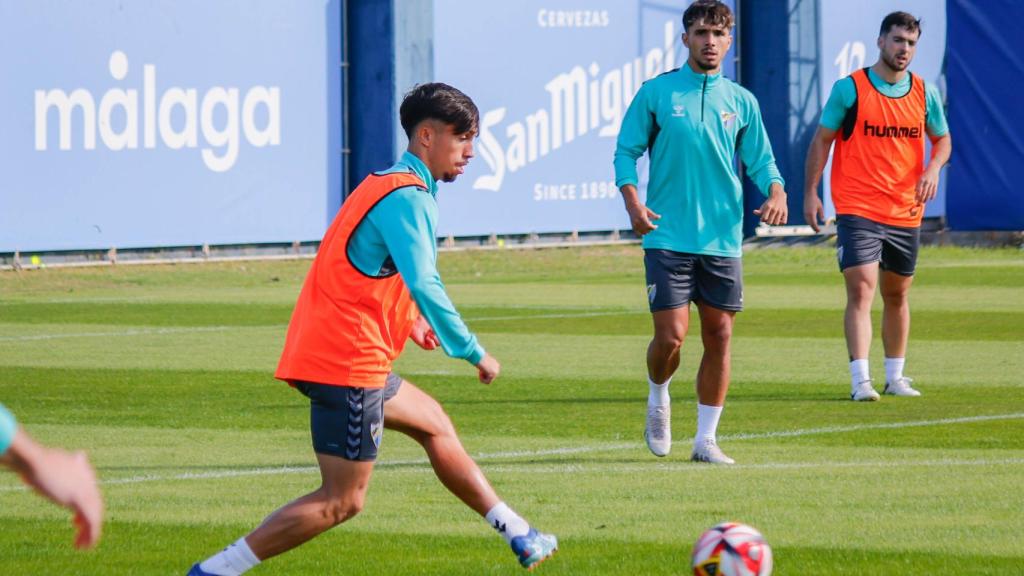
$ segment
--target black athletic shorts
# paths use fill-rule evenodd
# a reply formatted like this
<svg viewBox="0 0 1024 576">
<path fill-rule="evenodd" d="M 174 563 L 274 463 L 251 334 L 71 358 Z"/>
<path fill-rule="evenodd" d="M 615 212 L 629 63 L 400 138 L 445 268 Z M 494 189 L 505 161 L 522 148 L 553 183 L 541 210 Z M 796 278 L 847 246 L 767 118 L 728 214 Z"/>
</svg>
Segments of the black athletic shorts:
<svg viewBox="0 0 1024 576">
<path fill-rule="evenodd" d="M 879 268 L 904 276 L 912 276 L 915 270 L 920 240 L 920 228 L 899 227 L 876 222 L 860 216 L 850 215 L 837 215 L 837 256 L 840 272 L 850 267 L 877 262 L 881 263 Z"/>
<path fill-rule="evenodd" d="M 398 375 L 389 373 L 385 387 L 380 389 L 326 385 L 307 382 L 296 382 L 295 387 L 310 399 L 310 423 L 314 452 L 327 454 L 354 461 L 372 461 L 376 460 L 383 432 L 383 404 L 397 393 L 402 381 Z"/>
<path fill-rule="evenodd" d="M 743 302 L 742 267 L 741 258 L 702 255 L 659 249 L 645 249 L 645 272 L 650 312 L 684 307 L 692 301 L 701 301 L 715 308 L 728 311 L 741 311 Z"/>
</svg>

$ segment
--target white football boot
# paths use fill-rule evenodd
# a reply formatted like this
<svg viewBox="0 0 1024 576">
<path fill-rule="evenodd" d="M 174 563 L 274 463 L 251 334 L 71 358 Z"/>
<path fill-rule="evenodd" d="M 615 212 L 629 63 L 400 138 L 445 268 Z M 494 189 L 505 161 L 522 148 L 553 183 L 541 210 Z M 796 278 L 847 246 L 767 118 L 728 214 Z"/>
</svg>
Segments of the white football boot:
<svg viewBox="0 0 1024 576">
<path fill-rule="evenodd" d="M 871 380 L 864 380 L 851 389 L 851 399 L 855 401 L 877 401 L 880 397 L 878 393 L 874 390 Z"/>
<path fill-rule="evenodd" d="M 908 397 L 916 397 L 921 396 L 920 392 L 912 387 L 912 378 L 902 377 L 891 383 L 887 382 L 884 389 L 883 393 L 889 395 Z"/>
<path fill-rule="evenodd" d="M 691 457 L 691 461 L 714 464 L 731 465 L 736 461 L 724 454 L 717 444 L 715 440 L 709 439 L 695 441 L 694 448 Z"/>
<path fill-rule="evenodd" d="M 648 405 L 644 437 L 648 447 L 655 456 L 662 457 L 668 455 L 671 450 L 671 405 L 657 406 Z"/>
</svg>

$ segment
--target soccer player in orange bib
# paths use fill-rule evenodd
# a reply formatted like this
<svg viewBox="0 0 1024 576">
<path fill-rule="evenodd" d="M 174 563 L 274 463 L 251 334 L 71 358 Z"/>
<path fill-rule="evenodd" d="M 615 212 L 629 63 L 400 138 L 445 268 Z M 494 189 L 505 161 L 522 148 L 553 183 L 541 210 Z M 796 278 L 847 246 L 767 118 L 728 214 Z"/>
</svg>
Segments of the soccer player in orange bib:
<svg viewBox="0 0 1024 576">
<path fill-rule="evenodd" d="M 320 488 L 278 509 L 252 532 L 191 569 L 189 576 L 238 576 L 266 559 L 288 551 L 360 513 L 385 427 L 411 436 L 423 446 L 439 479 L 454 494 L 483 517 L 508 542 L 521 565 L 531 570 L 557 550 L 556 537 L 536 531 L 501 500 L 460 442 L 449 417 L 435 399 L 391 371 L 408 338 L 427 351 L 440 346 L 448 354 L 477 366 L 480 381 L 488 385 L 499 375 L 500 365 L 469 332 L 447 295 L 436 267 L 437 181 L 451 182 L 461 175 L 473 154 L 473 139 L 478 130 L 479 110 L 468 96 L 444 83 L 418 85 L 405 97 L 400 108 L 401 123 L 409 139 L 408 149 L 391 169 L 368 176 L 349 196 L 325 235 L 304 284 L 289 325 L 285 346 L 275 376 L 296 388 L 310 400 L 312 442 L 323 480 Z"/>
<path fill-rule="evenodd" d="M 921 395 L 903 373 L 910 325 L 908 297 L 918 255 L 920 226 L 925 204 L 935 197 L 941 169 L 951 156 L 951 139 L 937 88 L 908 71 L 921 33 L 920 21 L 906 12 L 893 12 L 883 19 L 877 44 L 881 55 L 876 63 L 836 82 L 823 110 L 819 126 L 807 153 L 803 216 L 817 232 L 825 215 L 816 191 L 833 141 L 835 145 L 831 177 L 831 192 L 837 215 L 837 253 L 847 292 L 844 327 L 850 362 L 852 401 L 873 401 L 879 399 L 869 374 L 869 352 L 872 336 L 871 307 L 878 280 L 883 300 L 882 334 L 886 375 L 884 393 L 908 398 Z M 925 164 L 925 136 L 932 141 L 931 159 Z"/>
</svg>

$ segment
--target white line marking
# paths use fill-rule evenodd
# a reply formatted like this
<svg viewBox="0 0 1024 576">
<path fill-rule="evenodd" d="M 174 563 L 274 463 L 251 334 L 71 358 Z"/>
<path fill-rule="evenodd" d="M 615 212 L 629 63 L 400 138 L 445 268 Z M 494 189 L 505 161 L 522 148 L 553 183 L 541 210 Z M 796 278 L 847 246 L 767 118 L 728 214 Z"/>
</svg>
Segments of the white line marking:
<svg viewBox="0 0 1024 576">
<path fill-rule="evenodd" d="M 917 421 L 811 428 L 787 431 L 726 435 L 719 437 L 724 440 L 749 440 L 792 437 L 883 429 L 893 429 L 1019 419 L 1024 418 L 1024 412 Z M 116 485 L 163 481 L 230 478 L 316 472 L 317 466 L 283 466 L 203 472 L 189 472 L 172 475 L 145 475 L 101 480 L 102 485 Z M 728 469 L 774 469 L 834 467 L 886 466 L 993 465 L 1012 465 L 1024 463 L 1024 457 L 995 460 L 943 460 L 879 462 L 840 462 L 737 465 Z M 560 448 L 530 451 L 514 451 L 476 454 L 475 459 L 479 462 L 520 458 L 530 458 L 625 450 L 642 450 L 642 442 L 635 442 Z M 376 466 L 385 468 L 406 466 L 429 467 L 429 461 L 425 458 L 401 460 L 379 461 Z M 666 464 L 654 463 L 636 467 L 637 471 L 664 468 Z M 0 492 L 7 492 L 25 490 L 23 486 L 2 486 Z M 702 466 L 680 463 L 686 469 L 718 469 L 718 467 Z M 580 464 L 567 464 L 562 467 L 551 467 L 552 470 L 563 471 L 574 466 L 585 466 Z M 506 469 L 522 471 L 521 468 L 492 467 L 487 469 Z M 693 441 L 688 439 L 673 442 L 679 444 Z"/>
<path fill-rule="evenodd" d="M 963 466 L 1003 466 L 1024 465 L 1024 458 L 1006 458 L 1004 459 L 971 459 L 959 460 L 949 459 L 927 460 L 859 461 L 842 462 L 836 461 L 748 464 L 739 464 L 727 466 L 713 466 L 697 464 L 687 461 L 645 464 L 595 463 L 530 466 L 526 467 L 503 465 L 486 467 L 486 472 L 517 473 L 549 473 L 583 472 L 622 473 L 693 472 L 698 473 L 712 472 L 717 473 L 736 470 L 799 470 L 804 469 L 883 468 L 938 467 Z"/>
<path fill-rule="evenodd" d="M 179 327 L 134 329 L 116 332 L 86 332 L 78 333 L 46 334 L 0 337 L 0 342 L 11 341 L 34 341 L 69 338 L 108 337 L 120 337 L 146 335 L 156 335 L 207 332 L 221 332 L 241 328 L 240 326 L 212 326 L 208 327 Z M 252 328 L 251 325 L 244 328 Z"/>
</svg>

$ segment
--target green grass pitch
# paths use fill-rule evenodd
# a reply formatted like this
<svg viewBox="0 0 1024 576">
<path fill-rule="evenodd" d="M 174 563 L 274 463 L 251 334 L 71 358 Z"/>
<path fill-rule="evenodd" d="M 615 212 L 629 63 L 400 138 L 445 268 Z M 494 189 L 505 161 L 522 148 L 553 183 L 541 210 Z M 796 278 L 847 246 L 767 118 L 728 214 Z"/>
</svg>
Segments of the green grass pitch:
<svg viewBox="0 0 1024 576">
<path fill-rule="evenodd" d="M 439 258 L 443 277 L 455 303 L 487 349 L 503 363 L 503 376 L 489 388 L 478 383 L 469 364 L 409 347 L 397 370 L 443 402 L 469 448 L 502 496 L 536 525 L 560 536 L 561 551 L 538 572 L 553 575 L 688 574 L 690 547 L 702 530 L 726 519 L 759 527 L 776 553 L 776 574 L 1020 574 L 1024 473 L 1024 257 L 1019 250 L 923 249 L 911 298 L 913 321 L 907 371 L 925 395 L 917 399 L 885 397 L 878 403 L 851 403 L 841 322 L 844 294 L 831 249 L 758 249 L 745 255 L 746 307 L 735 327 L 732 387 L 719 431 L 722 447 L 740 463 L 726 469 L 687 462 L 695 415 L 693 378 L 700 355 L 699 324 L 694 320 L 673 387 L 675 451 L 665 460 L 651 457 L 641 440 L 646 392 L 644 354 L 650 333 L 639 246 L 446 253 Z M 73 552 L 68 515 L 25 491 L 13 474 L 0 473 L 0 563 L 4 574 L 177 574 L 250 530 L 276 507 L 318 485 L 308 437 L 308 403 L 297 393 L 272 378 L 288 318 L 309 260 L 0 272 L 0 398 L 41 441 L 88 451 L 99 472 L 109 515 L 103 539 L 94 552 Z M 251 572 L 255 574 L 514 575 L 522 572 L 502 540 L 437 482 L 417 445 L 396 433 L 387 433 L 363 515 Z M 870 366 L 876 379 L 883 375 L 877 324 Z"/>
</svg>

